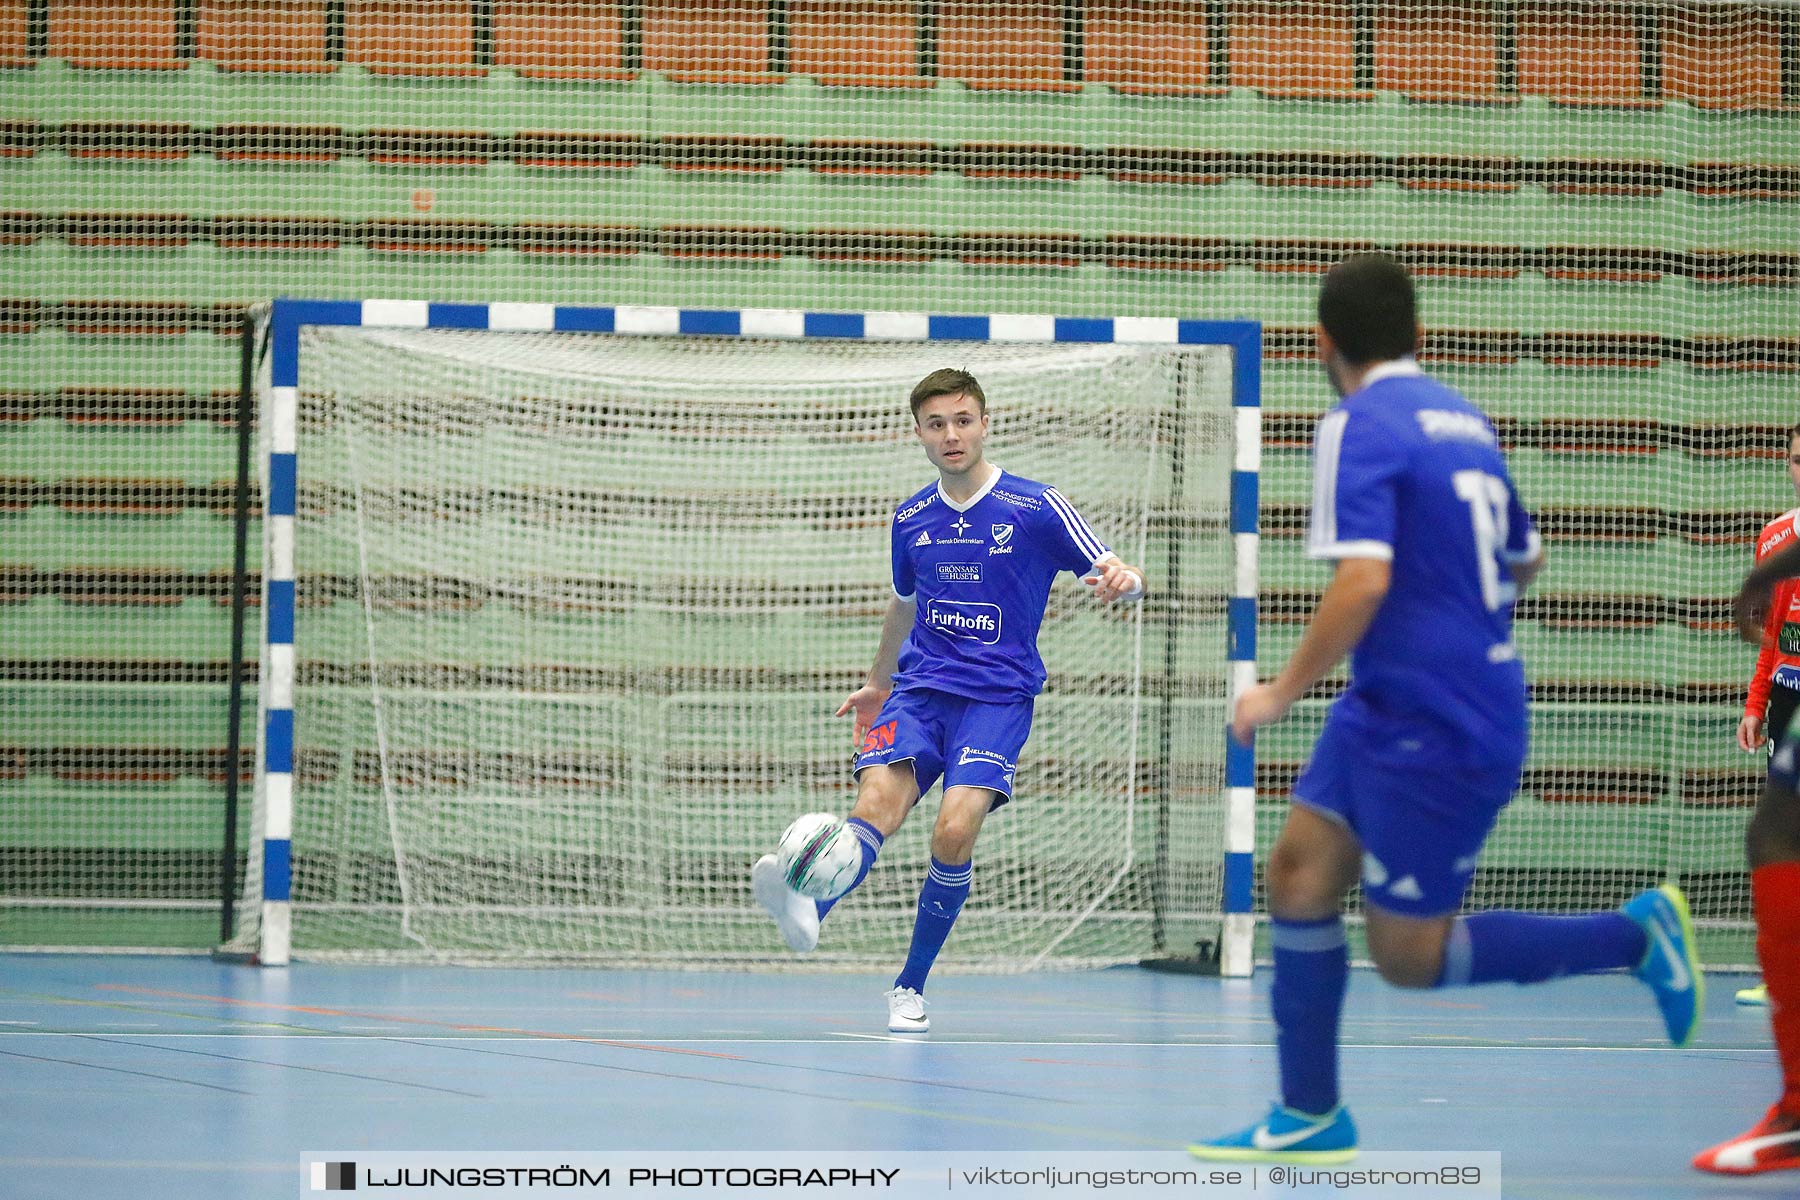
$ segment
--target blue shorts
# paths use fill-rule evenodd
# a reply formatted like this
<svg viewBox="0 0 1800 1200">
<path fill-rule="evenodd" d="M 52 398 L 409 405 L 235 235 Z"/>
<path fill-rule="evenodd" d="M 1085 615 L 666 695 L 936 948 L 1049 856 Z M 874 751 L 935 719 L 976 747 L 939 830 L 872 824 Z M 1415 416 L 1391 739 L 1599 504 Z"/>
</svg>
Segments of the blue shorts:
<svg viewBox="0 0 1800 1200">
<path fill-rule="evenodd" d="M 1457 913 L 1472 880 L 1483 843 L 1519 783 L 1519 766 L 1472 768 L 1424 764 L 1406 767 L 1375 759 L 1366 749 L 1374 739 L 1358 728 L 1328 719 L 1309 760 L 1293 786 L 1294 800 L 1351 829 L 1363 847 L 1362 882 L 1366 904 L 1397 914 L 1422 918 Z"/>
<path fill-rule="evenodd" d="M 945 787 L 970 786 L 985 788 L 998 793 L 993 809 L 1010 801 L 1018 755 L 1029 735 L 1034 701 L 988 703 L 929 689 L 906 689 L 889 695 L 855 759 L 854 770 L 857 775 L 870 766 L 911 762 L 921 795 L 942 776 Z"/>
</svg>

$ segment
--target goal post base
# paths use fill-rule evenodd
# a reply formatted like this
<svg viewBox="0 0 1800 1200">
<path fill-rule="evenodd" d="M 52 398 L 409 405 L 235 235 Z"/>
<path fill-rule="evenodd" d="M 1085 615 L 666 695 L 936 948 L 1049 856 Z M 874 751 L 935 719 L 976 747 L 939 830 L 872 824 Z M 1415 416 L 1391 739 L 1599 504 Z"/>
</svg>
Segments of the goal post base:
<svg viewBox="0 0 1800 1200">
<path fill-rule="evenodd" d="M 1211 939 L 1201 939 L 1195 943 L 1195 953 L 1191 956 L 1173 956 L 1140 960 L 1138 965 L 1144 969 L 1158 973 L 1206 976 L 1217 976 L 1221 974 L 1221 964 L 1218 941 Z"/>
</svg>

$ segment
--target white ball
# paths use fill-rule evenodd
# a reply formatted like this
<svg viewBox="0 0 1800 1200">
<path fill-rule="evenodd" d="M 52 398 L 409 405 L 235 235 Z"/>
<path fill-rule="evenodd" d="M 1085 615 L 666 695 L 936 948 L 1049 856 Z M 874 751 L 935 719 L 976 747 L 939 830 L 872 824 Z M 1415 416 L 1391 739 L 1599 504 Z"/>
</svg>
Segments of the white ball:
<svg viewBox="0 0 1800 1200">
<path fill-rule="evenodd" d="M 843 821 L 828 813 L 812 813 L 800 817 L 788 826 L 781 837 L 776 855 L 785 883 L 802 895 L 819 900 L 830 900 L 842 895 L 854 881 L 861 864 L 860 841 Z"/>
</svg>

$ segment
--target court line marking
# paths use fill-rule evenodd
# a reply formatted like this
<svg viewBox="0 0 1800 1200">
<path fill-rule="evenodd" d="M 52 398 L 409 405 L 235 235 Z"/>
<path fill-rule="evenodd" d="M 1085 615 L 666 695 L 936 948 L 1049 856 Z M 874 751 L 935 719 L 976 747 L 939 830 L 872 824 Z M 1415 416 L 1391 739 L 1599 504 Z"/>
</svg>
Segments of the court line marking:
<svg viewBox="0 0 1800 1200">
<path fill-rule="evenodd" d="M 740 1057 L 713 1051 L 679 1048 L 674 1046 L 587 1037 L 575 1034 L 433 1020 L 424 1018 L 260 1001 L 156 989 L 123 984 L 95 984 L 96 989 L 160 997 L 315 1015 L 373 1020 L 400 1025 L 435 1027 L 461 1032 L 504 1033 L 539 1039 L 583 1042 L 639 1051 L 721 1058 Z"/>
<path fill-rule="evenodd" d="M 216 1160 L 154 1160 L 136 1159 L 45 1157 L 0 1157 L 0 1168 L 130 1169 L 137 1170 L 180 1170 L 228 1173 L 294 1174 L 296 1169 L 294 1162 L 267 1162 Z"/>
<path fill-rule="evenodd" d="M 26 1054 L 15 1051 L 0 1050 L 0 1055 L 62 1065 L 70 1065 L 108 1072 L 147 1078 L 246 1096 L 253 1096 L 257 1093 L 226 1086 L 152 1073 L 70 1059 L 55 1058 Z"/>
<path fill-rule="evenodd" d="M 829 1067 L 814 1063 L 782 1062 L 756 1058 L 743 1057 L 735 1060 L 746 1065 L 803 1071 L 813 1075 L 828 1075 L 860 1080 L 900 1084 L 1040 1103 L 1071 1104 L 1073 1100 L 1057 1096 L 878 1072 Z M 608 1070 L 635 1070 L 613 1064 L 521 1054 L 511 1051 L 485 1049 L 472 1046 L 453 1046 L 471 1052 L 533 1058 L 540 1060 Z M 707 1077 L 662 1075 L 666 1077 L 743 1086 L 736 1081 Z M 791 1092 L 798 1095 L 821 1096 L 819 1093 Z M 411 1039 L 389 1039 L 405 1044 Z"/>
<path fill-rule="evenodd" d="M 267 1020 L 255 1021 L 210 1014 L 193 1013 L 171 1008 L 114 1001 L 93 1000 L 39 993 L 14 992 L 10 994 L 48 1003 L 81 1008 L 97 1008 L 155 1015 L 168 1019 L 205 1022 L 250 1028 L 283 1030 L 288 1032 L 276 1036 L 315 1035 L 323 1032 L 311 1027 Z M 41 1030 L 65 1035 L 89 1031 L 71 1031 Z M 0 1037 L 11 1031 L 0 1030 Z M 168 1036 L 179 1036 L 170 1030 Z"/>
<path fill-rule="evenodd" d="M 399 1080 L 388 1077 L 341 1070 L 326 1067 L 274 1062 L 203 1050 L 146 1044 L 121 1038 L 90 1035 L 76 1035 L 85 1040 L 120 1045 L 140 1045 L 166 1053 L 182 1054 L 217 1059 L 228 1062 L 321 1074 L 460 1096 L 476 1099 L 488 1099 L 488 1095 L 464 1090 Z"/>
<path fill-rule="evenodd" d="M 447 1047 L 468 1052 L 551 1063 L 560 1065 L 698 1084 L 704 1084 L 842 1104 L 863 1105 L 867 1103 L 859 1098 L 756 1082 L 624 1066 L 472 1046 Z M 922 1081 L 859 1074 L 859 1078 L 873 1078 L 886 1082 L 917 1084 Z M 948 1084 L 937 1084 L 937 1086 L 966 1091 L 987 1092 L 992 1090 Z M 999 1093 L 1018 1099 L 1035 1100 L 1040 1098 L 1016 1093 Z M 857 1075 L 850 1072 L 831 1072 L 840 1074 Z"/>
<path fill-rule="evenodd" d="M 858 1097 L 848 1097 L 763 1084 L 564 1059 L 485 1048 L 468 1047 L 470 1052 L 596 1068 L 606 1070 L 830 1101 L 852 1107 L 985 1126 L 1042 1132 L 1077 1138 L 1098 1138 L 1130 1144 L 1174 1149 L 1178 1143 L 1135 1134 L 1096 1128 L 1020 1121 L 904 1105 Z M 993 1090 L 896 1077 L 875 1077 L 902 1084 L 926 1084 L 966 1091 L 989 1092 Z M 1037 1097 L 1016 1093 L 998 1093 L 1046 1103 L 1069 1103 L 1054 1097 Z M 827 1072 L 847 1075 L 858 1074 L 850 1072 Z"/>
<path fill-rule="evenodd" d="M 1020 1062 L 1041 1065 L 1063 1065 L 1081 1067 L 1098 1068 L 1115 1071 L 1119 1070 L 1152 1071 L 1163 1069 L 1160 1065 L 1099 1062 L 1041 1057 L 1022 1057 L 1015 1060 Z"/>
<path fill-rule="evenodd" d="M 1273 1041 L 1241 1042 L 1103 1042 L 986 1040 L 904 1035 L 833 1033 L 824 1038 L 661 1039 L 660 1045 L 817 1046 L 846 1046 L 862 1042 L 879 1043 L 896 1042 L 943 1047 L 1062 1048 L 1120 1049 L 1159 1048 L 1186 1050 L 1235 1049 L 1275 1049 Z M 395 1041 L 405 1043 L 454 1042 L 523 1042 L 549 1040 L 613 1046 L 607 1039 L 535 1034 L 528 1031 L 495 1031 L 509 1036 L 411 1034 L 403 1038 L 373 1034 L 333 1033 L 295 1025 L 292 1032 L 238 1032 L 162 1031 L 117 1034 L 119 1039 L 287 1039 L 361 1041 Z M 1343 1050 L 1509 1051 L 1535 1053 L 1575 1051 L 1649 1053 L 1772 1055 L 1774 1046 L 1724 1046 L 1692 1045 L 1678 1050 L 1671 1046 L 1468 1044 L 1344 1043 Z M 37 1029 L 0 1032 L 0 1040 L 89 1036 L 94 1031 Z M 757 1064 L 764 1061 L 723 1054 L 709 1056 Z M 263 1028 L 275 1023 L 243 1022 L 247 1026 Z"/>
<path fill-rule="evenodd" d="M 904 1115 L 930 1118 L 939 1121 L 956 1121 L 962 1123 L 1053 1134 L 1070 1138 L 1096 1138 L 1125 1143 L 1129 1145 L 1178 1150 L 1183 1145 L 1179 1141 L 1154 1138 L 1118 1131 L 1080 1126 L 1066 1126 L 1034 1122 L 1018 1121 L 873 1101 L 852 1101 L 857 1106 Z"/>
</svg>

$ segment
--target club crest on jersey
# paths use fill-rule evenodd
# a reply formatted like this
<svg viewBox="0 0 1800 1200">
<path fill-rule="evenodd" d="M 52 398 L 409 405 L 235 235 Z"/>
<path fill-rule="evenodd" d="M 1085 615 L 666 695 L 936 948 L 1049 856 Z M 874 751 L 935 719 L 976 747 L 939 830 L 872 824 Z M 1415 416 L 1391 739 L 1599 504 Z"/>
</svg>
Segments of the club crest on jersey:
<svg viewBox="0 0 1800 1200">
<path fill-rule="evenodd" d="M 1008 544 L 1012 537 L 1014 530 L 1014 525 L 1010 523 L 993 523 L 990 529 L 996 546 L 1004 547 Z"/>
</svg>

